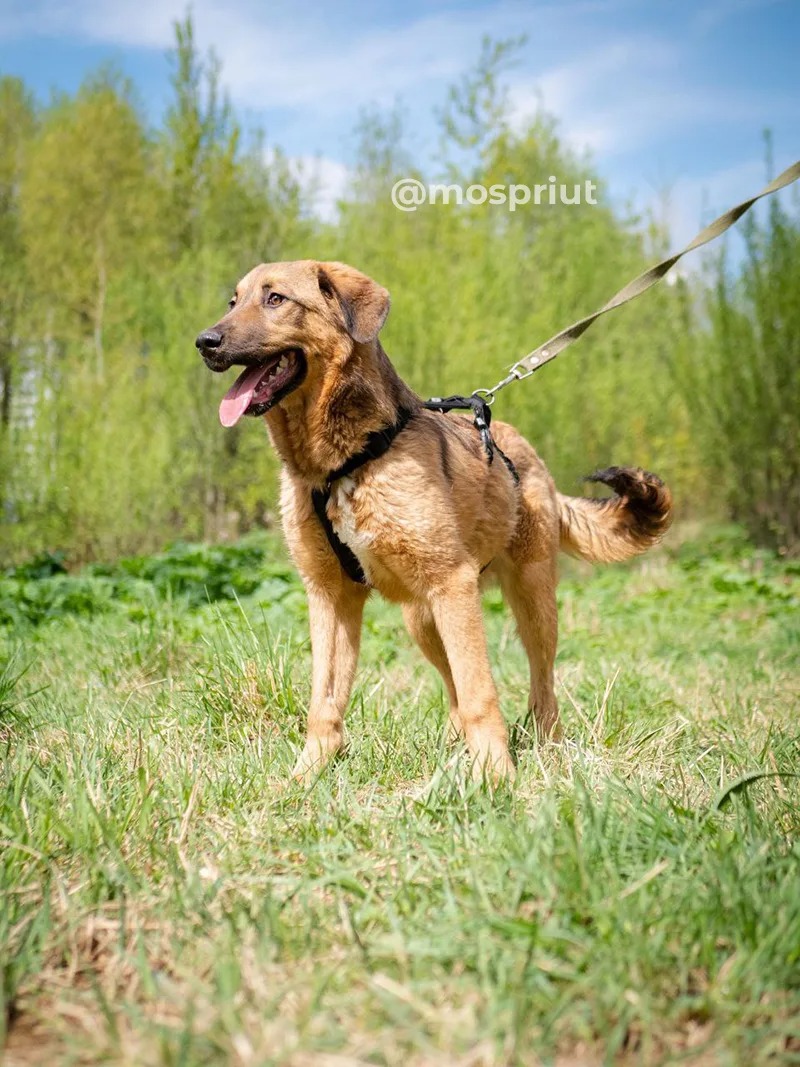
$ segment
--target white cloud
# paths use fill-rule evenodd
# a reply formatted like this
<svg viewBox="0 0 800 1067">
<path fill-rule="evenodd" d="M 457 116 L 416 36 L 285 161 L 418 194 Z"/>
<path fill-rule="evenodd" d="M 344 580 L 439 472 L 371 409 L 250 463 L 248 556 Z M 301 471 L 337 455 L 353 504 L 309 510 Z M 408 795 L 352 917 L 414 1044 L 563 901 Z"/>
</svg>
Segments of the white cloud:
<svg viewBox="0 0 800 1067">
<path fill-rule="evenodd" d="M 337 216 L 338 202 L 344 198 L 354 178 L 352 170 L 341 162 L 324 156 L 295 156 L 288 159 L 289 170 L 305 191 L 310 201 L 312 213 L 325 222 L 334 222 Z"/>
<path fill-rule="evenodd" d="M 584 110 L 588 99 L 624 93 L 624 85 L 632 77 L 652 76 L 654 71 L 668 69 L 678 59 L 675 47 L 652 37 L 617 37 L 583 52 L 577 59 L 549 68 L 536 79 L 535 85 L 547 108 L 559 116 L 565 116 L 577 110 Z M 525 86 L 512 87 L 512 94 L 521 92 L 524 99 Z"/>
<path fill-rule="evenodd" d="M 200 48 L 212 47 L 223 63 L 225 85 L 237 101 L 274 107 L 314 106 L 326 110 L 341 110 L 356 104 L 388 99 L 417 82 L 451 78 L 462 69 L 465 56 L 470 55 L 476 34 L 475 17 L 428 16 L 401 26 L 382 26 L 366 17 L 354 33 L 353 25 L 323 16 L 311 3 L 299 18 L 295 9 L 269 7 L 254 0 L 241 0 L 224 4 L 216 0 L 197 0 L 190 6 Z M 77 0 L 38 0 L 0 13 L 0 39 L 31 37 L 69 37 L 91 42 L 166 50 L 173 45 L 173 23 L 187 14 L 187 0 Z"/>
<path fill-rule="evenodd" d="M 614 10 L 625 0 L 569 0 L 565 2 L 502 0 L 479 7 L 451 8 L 400 23 L 396 9 L 366 4 L 361 18 L 351 10 L 348 17 L 331 17 L 331 8 L 317 0 L 307 1 L 301 13 L 292 7 L 268 6 L 258 0 L 196 0 L 190 5 L 200 48 L 212 47 L 222 61 L 225 86 L 238 103 L 265 108 L 310 108 L 332 114 L 373 103 L 389 104 L 401 94 L 417 92 L 421 87 L 451 83 L 477 55 L 483 34 L 498 39 L 528 32 L 532 40 L 541 35 L 558 38 L 566 28 L 580 23 L 581 16 Z M 187 13 L 186 0 L 36 0 L 0 14 L 0 40 L 22 37 L 64 37 L 119 46 L 165 49 L 173 44 L 173 23 Z"/>
<path fill-rule="evenodd" d="M 634 36 L 600 44 L 583 52 L 578 59 L 551 67 L 533 79 L 520 79 L 511 84 L 510 96 L 512 124 L 519 129 L 541 108 L 557 117 L 562 140 L 577 151 L 591 150 L 596 157 L 627 153 L 659 141 L 678 130 L 691 130 L 710 123 L 723 124 L 751 123 L 758 129 L 766 114 L 787 114 L 792 102 L 786 99 L 770 99 L 749 87 L 734 91 L 693 83 L 685 75 L 686 53 L 674 44 L 654 37 Z"/>
<path fill-rule="evenodd" d="M 161 49 L 170 44 L 173 38 L 172 25 L 175 20 L 184 16 L 187 7 L 183 0 L 116 0 L 111 4 L 102 0 L 35 0 L 25 4 L 20 3 L 0 14 L 0 40 L 24 37 L 72 37 L 83 41 Z"/>
</svg>

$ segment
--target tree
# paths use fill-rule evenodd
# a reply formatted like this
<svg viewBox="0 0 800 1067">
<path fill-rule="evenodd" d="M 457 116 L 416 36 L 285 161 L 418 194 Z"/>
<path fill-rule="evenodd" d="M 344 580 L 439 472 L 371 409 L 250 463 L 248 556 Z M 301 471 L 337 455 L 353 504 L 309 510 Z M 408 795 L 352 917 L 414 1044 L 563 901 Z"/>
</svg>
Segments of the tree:
<svg viewBox="0 0 800 1067">
<path fill-rule="evenodd" d="M 107 300 L 112 277 L 135 258 L 147 255 L 150 213 L 146 174 L 146 136 L 127 85 L 110 74 L 102 74 L 82 87 L 74 101 L 64 97 L 44 114 L 40 132 L 31 146 L 22 191 L 22 215 L 26 248 L 30 262 L 35 265 L 38 294 L 62 313 L 56 327 L 70 335 L 91 340 L 97 377 L 104 376 L 104 330 Z"/>
<path fill-rule="evenodd" d="M 705 325 L 687 309 L 688 343 L 681 348 L 676 364 L 677 378 L 692 409 L 696 430 L 702 437 L 705 459 L 714 479 L 721 483 L 730 516 L 745 525 L 755 542 L 795 555 L 800 553 L 800 308 L 796 295 L 800 289 L 800 217 L 791 215 L 777 198 L 771 199 L 765 218 L 750 214 L 742 225 L 747 255 L 739 270 L 731 270 L 724 254 L 717 259 L 714 282 L 705 295 Z"/>
<path fill-rule="evenodd" d="M 3 296 L 0 306 L 0 433 L 7 432 L 10 421 L 14 382 L 22 347 L 21 324 L 23 305 L 29 287 L 20 222 L 19 191 L 27 152 L 35 127 L 36 116 L 32 98 L 19 79 L 5 77 L 0 80 L 0 143 L 4 147 L 0 157 L 0 286 Z"/>
</svg>

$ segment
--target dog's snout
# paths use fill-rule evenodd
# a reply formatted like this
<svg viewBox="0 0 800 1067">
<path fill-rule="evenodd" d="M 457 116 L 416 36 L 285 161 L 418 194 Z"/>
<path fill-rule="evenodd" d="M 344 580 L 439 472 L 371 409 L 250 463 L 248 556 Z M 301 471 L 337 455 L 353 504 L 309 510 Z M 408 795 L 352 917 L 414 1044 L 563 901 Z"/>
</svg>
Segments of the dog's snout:
<svg viewBox="0 0 800 1067">
<path fill-rule="evenodd" d="M 201 332 L 196 339 L 195 343 L 198 350 L 215 349 L 219 348 L 222 342 L 222 334 L 216 330 L 212 329 Z"/>
</svg>

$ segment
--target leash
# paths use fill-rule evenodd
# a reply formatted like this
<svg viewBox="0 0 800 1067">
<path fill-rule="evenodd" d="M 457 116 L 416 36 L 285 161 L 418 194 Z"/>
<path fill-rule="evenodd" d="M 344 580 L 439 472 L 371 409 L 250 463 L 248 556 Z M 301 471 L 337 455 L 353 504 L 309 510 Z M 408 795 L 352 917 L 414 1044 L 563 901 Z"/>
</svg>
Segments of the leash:
<svg viewBox="0 0 800 1067">
<path fill-rule="evenodd" d="M 652 266 L 628 283 L 598 310 L 580 319 L 554 335 L 514 364 L 504 378 L 491 388 L 475 390 L 472 396 L 482 397 L 487 405 L 491 405 L 499 391 L 513 382 L 527 378 L 556 357 L 583 334 L 599 317 L 639 296 L 664 277 L 683 256 L 719 237 L 739 220 L 757 201 L 786 187 L 800 178 L 800 159 L 789 167 L 754 196 L 734 206 L 701 230 L 693 240 L 680 251 L 669 256 Z"/>
</svg>

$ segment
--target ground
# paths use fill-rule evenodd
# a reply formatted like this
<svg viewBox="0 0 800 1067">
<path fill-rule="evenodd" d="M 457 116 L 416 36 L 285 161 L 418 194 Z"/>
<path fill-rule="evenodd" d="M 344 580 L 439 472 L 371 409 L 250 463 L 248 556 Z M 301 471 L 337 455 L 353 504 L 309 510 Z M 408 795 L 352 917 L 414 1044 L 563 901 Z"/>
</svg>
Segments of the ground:
<svg viewBox="0 0 800 1067">
<path fill-rule="evenodd" d="M 516 742 L 519 771 L 515 787 L 491 792 L 471 782 L 463 755 L 447 746 L 445 702 L 438 679 L 410 646 L 396 608 L 370 603 L 346 754 L 309 789 L 289 782 L 309 691 L 309 650 L 303 595 L 275 540 L 229 550 L 177 548 L 163 557 L 71 576 L 31 568 L 0 581 L 0 618 L 4 618 L 0 718 L 4 757 L 0 844 L 0 922 L 9 1064 L 266 1065 L 446 1065 L 658 1063 L 744 1064 L 800 1062 L 800 849 L 798 707 L 800 567 L 750 550 L 734 530 L 683 533 L 636 565 L 595 569 L 567 565 L 560 591 L 558 693 L 566 729 L 563 745 L 534 746 L 525 725 L 526 665 L 497 594 L 486 598 L 486 617 L 501 700 Z"/>
</svg>

